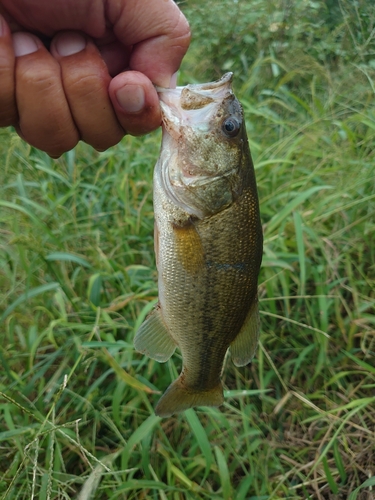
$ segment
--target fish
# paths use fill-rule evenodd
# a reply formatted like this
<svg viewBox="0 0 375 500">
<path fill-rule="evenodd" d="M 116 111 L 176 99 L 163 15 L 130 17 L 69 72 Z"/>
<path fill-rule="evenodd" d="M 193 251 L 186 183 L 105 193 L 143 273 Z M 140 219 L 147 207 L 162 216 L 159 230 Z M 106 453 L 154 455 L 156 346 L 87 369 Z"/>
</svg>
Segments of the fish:
<svg viewBox="0 0 375 500">
<path fill-rule="evenodd" d="M 258 303 L 258 277 L 261 264 L 263 239 L 255 174 L 245 127 L 244 110 L 232 90 L 233 73 L 227 73 L 220 79 L 210 83 L 190 84 L 172 89 L 158 89 L 162 115 L 162 144 L 153 179 L 154 227 L 154 241 L 158 281 L 158 303 L 137 331 L 134 340 L 135 349 L 159 362 L 166 362 L 178 346 L 182 356 L 182 369 L 180 375 L 167 389 L 158 402 L 154 412 L 159 416 L 167 417 L 197 406 L 219 406 L 224 402 L 223 387 L 221 379 L 224 362 L 229 347 L 234 365 L 239 367 L 247 365 L 255 354 L 259 337 L 260 325 Z"/>
</svg>

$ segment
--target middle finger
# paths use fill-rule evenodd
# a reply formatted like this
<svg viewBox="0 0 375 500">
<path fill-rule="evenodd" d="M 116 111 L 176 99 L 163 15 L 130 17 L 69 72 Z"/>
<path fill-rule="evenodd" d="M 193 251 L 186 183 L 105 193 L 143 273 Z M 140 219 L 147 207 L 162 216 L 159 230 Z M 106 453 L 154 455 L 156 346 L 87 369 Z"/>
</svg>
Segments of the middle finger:
<svg viewBox="0 0 375 500">
<path fill-rule="evenodd" d="M 51 44 L 51 53 L 60 64 L 63 86 L 74 120 L 83 140 L 98 150 L 104 150 L 120 141 L 123 136 L 124 132 L 117 119 L 108 94 L 108 88 L 111 78 L 106 65 L 94 43 L 84 35 L 76 32 L 61 32 L 55 36 Z"/>
</svg>

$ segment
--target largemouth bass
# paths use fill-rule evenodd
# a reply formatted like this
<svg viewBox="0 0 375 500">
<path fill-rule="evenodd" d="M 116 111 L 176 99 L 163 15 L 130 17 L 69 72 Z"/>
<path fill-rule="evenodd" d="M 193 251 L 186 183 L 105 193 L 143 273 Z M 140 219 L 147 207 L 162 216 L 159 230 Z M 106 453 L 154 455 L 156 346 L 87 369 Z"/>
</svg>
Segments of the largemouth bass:
<svg viewBox="0 0 375 500">
<path fill-rule="evenodd" d="M 163 418 L 195 406 L 218 406 L 223 403 L 223 388 L 220 380 L 225 356 L 229 346 L 235 366 L 244 366 L 250 362 L 256 350 L 259 334 L 259 317 L 257 297 L 257 280 L 262 257 L 262 233 L 255 176 L 246 133 L 242 108 L 232 91 L 232 73 L 227 73 L 219 81 L 169 89 L 159 89 L 163 121 L 163 136 L 160 156 L 155 168 L 154 176 L 155 248 L 158 276 L 159 303 L 146 319 L 136 334 L 134 343 L 137 350 L 160 362 L 166 362 L 178 346 L 182 352 L 183 367 L 179 378 L 171 384 L 157 404 L 155 413 Z"/>
</svg>

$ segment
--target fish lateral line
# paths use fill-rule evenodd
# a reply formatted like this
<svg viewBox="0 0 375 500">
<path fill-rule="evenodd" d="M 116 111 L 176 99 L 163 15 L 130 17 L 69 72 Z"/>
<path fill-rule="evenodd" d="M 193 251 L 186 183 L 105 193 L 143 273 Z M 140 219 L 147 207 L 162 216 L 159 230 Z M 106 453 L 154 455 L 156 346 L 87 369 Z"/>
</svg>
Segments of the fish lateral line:
<svg viewBox="0 0 375 500">
<path fill-rule="evenodd" d="M 250 263 L 246 261 L 242 262 L 230 263 L 210 261 L 206 261 L 206 266 L 209 268 L 213 268 L 217 270 L 221 270 L 225 271 L 227 270 L 246 271 L 248 268 Z"/>
</svg>

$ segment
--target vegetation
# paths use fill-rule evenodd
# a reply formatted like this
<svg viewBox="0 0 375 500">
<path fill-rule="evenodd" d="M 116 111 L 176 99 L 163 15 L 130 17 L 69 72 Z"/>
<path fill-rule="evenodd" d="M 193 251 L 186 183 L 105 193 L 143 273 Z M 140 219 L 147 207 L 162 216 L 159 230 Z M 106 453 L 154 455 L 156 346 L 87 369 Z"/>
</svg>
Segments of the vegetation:
<svg viewBox="0 0 375 500">
<path fill-rule="evenodd" d="M 207 3 L 189 1 L 181 4 L 192 25 L 193 43 L 182 70 L 179 83 L 208 80 L 227 70 L 235 70 L 236 93 L 244 105 L 251 148 L 256 167 L 265 239 L 263 266 L 259 282 L 262 325 L 261 345 L 252 365 L 238 370 L 228 359 L 223 377 L 227 401 L 220 409 L 200 408 L 163 421 L 154 415 L 152 406 L 178 372 L 182 361 L 177 353 L 167 364 L 159 364 L 135 352 L 132 343 L 135 330 L 157 299 L 153 246 L 152 173 L 160 145 L 160 131 L 143 138 L 125 137 L 121 144 L 101 154 L 82 144 L 56 161 L 23 143 L 11 129 L 0 131 L 0 314 L 1 318 L 0 377 L 0 498 L 5 499 L 217 499 L 267 499 L 369 500 L 375 497 L 375 244 L 375 185 L 374 181 L 375 143 L 375 4 L 371 1 L 280 0 L 272 3 L 261 0 L 217 0 Z"/>
</svg>

